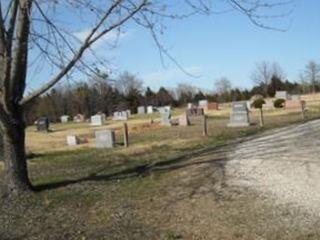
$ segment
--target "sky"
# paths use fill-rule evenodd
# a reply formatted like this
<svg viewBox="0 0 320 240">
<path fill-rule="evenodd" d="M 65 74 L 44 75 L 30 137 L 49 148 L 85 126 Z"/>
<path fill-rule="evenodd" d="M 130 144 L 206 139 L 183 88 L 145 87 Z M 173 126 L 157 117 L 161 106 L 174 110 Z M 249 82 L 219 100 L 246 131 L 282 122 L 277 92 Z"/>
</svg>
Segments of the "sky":
<svg viewBox="0 0 320 240">
<path fill-rule="evenodd" d="M 283 18 L 270 21 L 269 25 L 278 28 L 288 28 L 284 31 L 268 30 L 257 27 L 250 22 L 247 17 L 235 11 L 221 14 L 207 16 L 199 15 L 180 21 L 171 21 L 166 24 L 167 28 L 161 38 L 161 42 L 184 70 L 194 76 L 183 73 L 169 58 L 164 58 L 164 65 L 159 55 L 159 52 L 150 35 L 146 30 L 133 24 L 127 25 L 122 31 L 117 48 L 111 51 L 104 41 L 98 42 L 94 49 L 98 54 L 111 60 L 110 69 L 114 76 L 124 71 L 134 74 L 143 81 L 145 86 L 149 86 L 155 90 L 162 86 L 173 88 L 179 83 L 189 83 L 205 90 L 210 91 L 214 89 L 214 81 L 222 77 L 227 77 L 235 87 L 246 88 L 252 87 L 253 83 L 250 76 L 256 64 L 262 61 L 278 62 L 283 69 L 289 81 L 298 81 L 298 75 L 310 59 L 320 62 L 320 0 L 295 0 L 294 4 L 289 7 L 293 9 L 291 14 Z M 79 38 L 89 30 L 80 26 L 78 34 Z M 31 88 L 36 88 L 41 80 L 32 82 Z M 107 41 L 111 40 L 115 37 L 111 34 L 103 40 Z M 83 78 L 79 74 L 76 78 Z"/>
</svg>

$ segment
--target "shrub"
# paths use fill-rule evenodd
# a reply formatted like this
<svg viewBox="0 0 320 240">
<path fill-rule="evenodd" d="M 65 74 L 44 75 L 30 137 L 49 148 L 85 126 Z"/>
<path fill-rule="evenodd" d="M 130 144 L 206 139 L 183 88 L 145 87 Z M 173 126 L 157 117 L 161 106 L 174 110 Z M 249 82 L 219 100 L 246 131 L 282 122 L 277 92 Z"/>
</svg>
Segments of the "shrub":
<svg viewBox="0 0 320 240">
<path fill-rule="evenodd" d="M 285 100 L 283 99 L 276 99 L 274 102 L 274 107 L 277 108 L 283 108 L 285 103 Z"/>
<path fill-rule="evenodd" d="M 264 104 L 266 103 L 264 99 L 263 98 L 259 98 L 255 100 L 254 101 L 251 105 L 251 107 L 255 108 L 256 109 L 261 109 L 263 105 Z"/>
</svg>

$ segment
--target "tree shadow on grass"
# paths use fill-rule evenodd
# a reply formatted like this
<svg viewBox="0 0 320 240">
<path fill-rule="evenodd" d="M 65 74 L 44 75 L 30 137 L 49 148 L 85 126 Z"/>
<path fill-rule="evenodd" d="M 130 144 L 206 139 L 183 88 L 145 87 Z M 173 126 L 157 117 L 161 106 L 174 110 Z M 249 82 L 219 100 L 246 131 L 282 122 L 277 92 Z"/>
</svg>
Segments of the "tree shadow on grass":
<svg viewBox="0 0 320 240">
<path fill-rule="evenodd" d="M 226 155 L 233 147 L 237 142 L 228 144 L 222 145 L 218 147 L 208 148 L 201 150 L 191 152 L 167 160 L 161 161 L 156 162 L 148 164 L 142 164 L 124 169 L 113 173 L 102 174 L 107 168 L 100 169 L 100 170 L 85 177 L 77 179 L 64 180 L 59 182 L 42 184 L 34 186 L 34 190 L 37 192 L 65 187 L 71 185 L 89 181 L 110 181 L 123 179 L 127 179 L 137 177 L 144 177 L 149 175 L 153 173 L 164 173 L 194 165 L 206 164 L 213 163 L 219 163 L 214 165 L 224 170 L 225 164 L 227 160 Z M 209 156 L 204 160 L 200 159 L 205 156 Z M 193 160 L 196 158 L 200 158 L 197 160 Z"/>
</svg>

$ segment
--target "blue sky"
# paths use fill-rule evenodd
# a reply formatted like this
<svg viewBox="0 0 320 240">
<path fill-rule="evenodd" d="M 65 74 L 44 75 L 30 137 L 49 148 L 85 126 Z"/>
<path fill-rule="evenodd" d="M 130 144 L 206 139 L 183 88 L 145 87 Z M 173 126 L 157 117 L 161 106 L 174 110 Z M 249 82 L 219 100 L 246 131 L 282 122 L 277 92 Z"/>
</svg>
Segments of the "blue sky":
<svg viewBox="0 0 320 240">
<path fill-rule="evenodd" d="M 161 63 L 158 51 L 148 32 L 141 28 L 131 24 L 124 29 L 117 49 L 110 51 L 102 42 L 94 48 L 101 56 L 111 59 L 113 72 L 117 74 L 123 71 L 128 71 L 137 75 L 146 85 L 158 90 L 159 86 L 174 87 L 181 82 L 186 82 L 209 91 L 214 89 L 214 81 L 221 77 L 226 77 L 231 80 L 233 85 L 242 88 L 249 88 L 253 85 L 250 76 L 255 64 L 263 60 L 277 62 L 281 65 L 290 81 L 297 81 L 299 72 L 302 71 L 307 62 L 312 59 L 320 62 L 320 0 L 296 0 L 292 14 L 282 19 L 271 21 L 270 25 L 278 27 L 291 25 L 288 30 L 283 32 L 262 29 L 250 23 L 249 19 L 237 12 L 232 12 L 218 15 L 204 16 L 194 16 L 182 21 L 175 21 L 167 23 L 167 29 L 161 39 L 164 45 L 169 49 L 171 54 L 185 70 L 200 77 L 194 78 L 185 74 L 174 65 L 169 59 L 165 59 L 165 68 Z"/>
</svg>

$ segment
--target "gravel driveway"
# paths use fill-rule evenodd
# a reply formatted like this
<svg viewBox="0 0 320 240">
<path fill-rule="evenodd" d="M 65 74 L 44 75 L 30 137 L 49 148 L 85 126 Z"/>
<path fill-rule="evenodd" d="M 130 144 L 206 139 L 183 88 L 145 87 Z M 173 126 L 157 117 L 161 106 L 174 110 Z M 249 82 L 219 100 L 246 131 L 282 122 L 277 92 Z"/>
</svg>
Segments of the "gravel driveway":
<svg viewBox="0 0 320 240">
<path fill-rule="evenodd" d="M 302 209 L 315 217 L 320 218 L 320 120 L 315 120 L 303 124 L 291 126 L 266 132 L 258 137 L 236 145 L 232 151 L 228 153 L 228 159 L 226 167 L 226 173 L 229 185 L 252 188 L 279 204 L 290 204 Z"/>
</svg>

